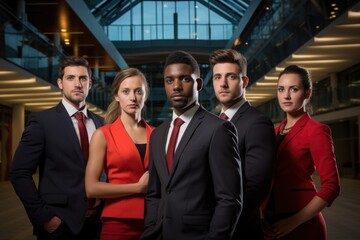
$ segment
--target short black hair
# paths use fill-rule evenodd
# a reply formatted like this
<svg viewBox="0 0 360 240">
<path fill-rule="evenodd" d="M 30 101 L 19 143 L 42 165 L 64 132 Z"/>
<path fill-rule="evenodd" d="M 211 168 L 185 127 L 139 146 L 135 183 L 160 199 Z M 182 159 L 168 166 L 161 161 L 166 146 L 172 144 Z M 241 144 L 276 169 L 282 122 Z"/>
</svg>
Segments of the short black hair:
<svg viewBox="0 0 360 240">
<path fill-rule="evenodd" d="M 168 65 L 175 64 L 180 64 L 178 63 L 186 64 L 192 66 L 193 72 L 197 77 L 198 78 L 200 78 L 200 69 L 198 64 L 194 57 L 190 54 L 184 51 L 179 50 L 171 53 L 167 56 L 164 67 L 164 70 Z"/>
</svg>

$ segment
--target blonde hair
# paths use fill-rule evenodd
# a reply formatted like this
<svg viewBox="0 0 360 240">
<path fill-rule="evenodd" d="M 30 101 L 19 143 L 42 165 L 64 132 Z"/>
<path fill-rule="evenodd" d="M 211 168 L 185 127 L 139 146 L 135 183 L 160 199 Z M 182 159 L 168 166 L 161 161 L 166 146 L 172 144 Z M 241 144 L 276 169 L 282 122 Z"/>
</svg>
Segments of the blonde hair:
<svg viewBox="0 0 360 240">
<path fill-rule="evenodd" d="M 111 90 L 111 94 L 113 98 L 112 102 L 108 105 L 107 111 L 105 115 L 105 124 L 113 123 L 121 114 L 121 108 L 119 102 L 115 100 L 115 96 L 117 95 L 119 88 L 122 82 L 126 79 L 130 77 L 139 76 L 143 81 L 145 88 L 145 100 L 146 100 L 149 94 L 149 88 L 146 79 L 144 75 L 139 69 L 133 68 L 127 68 L 117 73 L 113 81 Z"/>
</svg>

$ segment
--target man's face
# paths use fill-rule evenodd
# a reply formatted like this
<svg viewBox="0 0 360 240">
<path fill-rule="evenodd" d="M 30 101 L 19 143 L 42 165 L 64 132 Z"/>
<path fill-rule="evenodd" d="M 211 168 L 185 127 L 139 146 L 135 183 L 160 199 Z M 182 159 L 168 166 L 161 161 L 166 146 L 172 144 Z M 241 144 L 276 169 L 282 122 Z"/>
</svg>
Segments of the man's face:
<svg viewBox="0 0 360 240">
<path fill-rule="evenodd" d="M 75 107 L 78 108 L 83 105 L 87 96 L 92 83 L 88 72 L 86 67 L 82 66 L 68 66 L 64 68 L 64 74 L 62 78 L 57 80 L 58 86 L 62 91 L 64 99 Z"/>
<path fill-rule="evenodd" d="M 237 102 L 244 98 L 244 92 L 248 82 L 248 77 L 243 77 L 240 69 L 238 65 L 234 63 L 216 63 L 213 68 L 213 85 L 216 97 L 222 105 L 224 110 L 228 109 L 230 107 Z"/>
<path fill-rule="evenodd" d="M 164 70 L 164 81 L 165 89 L 167 97 L 171 104 L 176 114 L 180 115 L 189 109 L 190 105 L 198 100 L 198 92 L 202 86 L 202 80 L 195 75 L 192 66 L 187 64 L 177 63 L 166 66 Z"/>
</svg>

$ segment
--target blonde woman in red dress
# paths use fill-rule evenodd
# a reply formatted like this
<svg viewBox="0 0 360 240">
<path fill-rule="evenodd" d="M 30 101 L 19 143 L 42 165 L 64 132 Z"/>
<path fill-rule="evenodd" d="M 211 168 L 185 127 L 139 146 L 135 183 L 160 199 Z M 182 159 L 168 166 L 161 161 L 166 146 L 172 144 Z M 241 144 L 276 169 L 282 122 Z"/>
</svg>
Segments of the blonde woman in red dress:
<svg viewBox="0 0 360 240">
<path fill-rule="evenodd" d="M 91 140 L 89 161 L 87 165 L 85 183 L 88 198 L 101 198 L 105 199 L 105 204 L 101 218 L 103 223 L 101 239 L 106 240 L 113 240 L 117 239 L 126 240 L 138 239 L 144 229 L 144 195 L 147 190 L 148 180 L 148 147 L 149 138 L 153 128 L 147 124 L 141 116 L 141 112 L 148 94 L 148 87 L 145 77 L 138 69 L 132 68 L 128 68 L 118 73 L 115 77 L 112 87 L 112 93 L 114 100 L 109 106 L 105 119 L 106 125 L 96 131 Z M 107 178 L 107 182 L 102 182 L 99 180 L 103 170 L 105 171 Z"/>
</svg>

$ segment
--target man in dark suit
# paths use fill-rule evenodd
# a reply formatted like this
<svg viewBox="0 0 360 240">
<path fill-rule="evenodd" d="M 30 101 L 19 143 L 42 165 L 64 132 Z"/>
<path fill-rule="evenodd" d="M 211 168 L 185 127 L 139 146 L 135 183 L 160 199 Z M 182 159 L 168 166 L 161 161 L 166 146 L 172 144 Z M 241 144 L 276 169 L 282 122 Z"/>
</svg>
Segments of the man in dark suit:
<svg viewBox="0 0 360 240">
<path fill-rule="evenodd" d="M 198 92 L 202 87 L 199 67 L 195 59 L 188 53 L 181 51 L 175 51 L 168 56 L 164 67 L 164 81 L 166 93 L 173 109 L 173 117 L 162 124 L 153 131 L 150 140 L 150 153 L 149 180 L 148 193 L 146 197 L 146 204 L 145 231 L 141 238 L 150 240 L 159 239 L 167 240 L 202 239 L 230 239 L 242 208 L 242 197 L 241 168 L 237 147 L 236 128 L 229 122 L 223 121 L 200 106 L 198 102 Z M 173 129 L 177 118 L 180 118 L 182 123 L 176 143 L 177 147 L 174 155 L 169 154 Z M 173 161 L 169 160 L 173 156 Z"/>
<path fill-rule="evenodd" d="M 265 199 L 269 190 L 271 181 L 275 152 L 275 140 L 274 127 L 270 119 L 249 104 L 246 100 L 245 93 L 245 89 L 249 81 L 246 75 L 247 65 L 246 58 L 234 49 L 219 49 L 212 53 L 210 57 L 210 62 L 213 73 L 213 85 L 216 96 L 222 107 L 222 116 L 233 123 L 236 126 L 238 134 L 238 147 L 242 164 L 244 189 L 243 196 L 244 203 L 243 210 L 233 236 L 233 240 L 242 239 L 252 239 L 250 240 L 264 239 L 260 222 L 260 205 Z"/>
<path fill-rule="evenodd" d="M 92 85 L 91 76 L 91 70 L 86 60 L 78 57 L 66 57 L 59 66 L 58 87 L 62 90 L 63 99 L 57 106 L 44 111 L 31 114 L 26 128 L 15 153 L 10 174 L 10 178 L 14 188 L 25 208 L 29 218 L 34 227 L 34 234 L 40 239 L 96 239 L 101 227 L 99 216 L 98 201 L 87 209 L 87 203 L 84 180 L 86 161 L 86 156 L 83 152 L 80 143 L 80 128 L 74 114 L 81 111 L 85 117 L 85 125 L 89 140 L 96 128 L 103 124 L 103 119 L 95 114 L 87 110 L 85 100 Z M 34 182 L 33 175 L 39 169 L 39 180 L 37 187 Z"/>
</svg>

